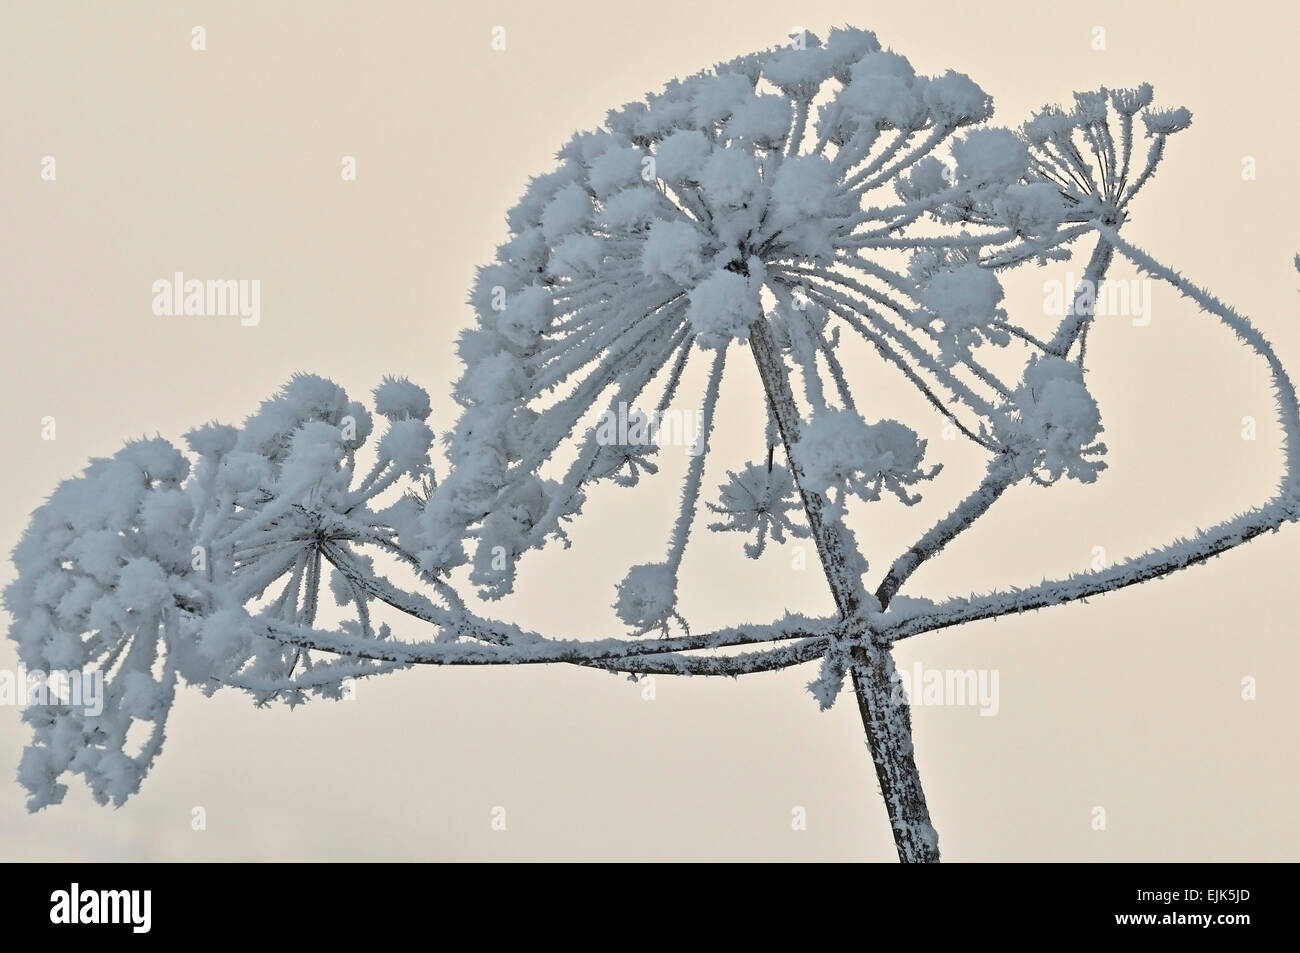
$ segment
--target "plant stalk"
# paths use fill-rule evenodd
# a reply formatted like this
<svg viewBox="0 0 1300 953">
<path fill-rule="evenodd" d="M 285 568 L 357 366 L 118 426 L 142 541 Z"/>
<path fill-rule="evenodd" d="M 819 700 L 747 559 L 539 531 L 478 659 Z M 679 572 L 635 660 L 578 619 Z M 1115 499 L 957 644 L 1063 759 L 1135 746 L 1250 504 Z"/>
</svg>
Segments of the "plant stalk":
<svg viewBox="0 0 1300 953">
<path fill-rule="evenodd" d="M 888 645 L 878 643 L 863 619 L 863 606 L 870 605 L 858 573 L 852 568 L 857 560 L 848 553 L 838 520 L 828 519 L 826 498 L 804 486 L 804 476 L 792 447 L 799 442 L 801 421 L 785 365 L 764 318 L 759 318 L 748 329 L 751 349 L 798 488 L 823 569 L 845 627 L 844 636 L 858 637 L 850 649 L 852 681 L 869 747 L 889 817 L 899 858 L 904 863 L 939 861 L 938 836 L 932 824 L 915 760 L 909 707 L 899 688 L 896 671 Z"/>
</svg>

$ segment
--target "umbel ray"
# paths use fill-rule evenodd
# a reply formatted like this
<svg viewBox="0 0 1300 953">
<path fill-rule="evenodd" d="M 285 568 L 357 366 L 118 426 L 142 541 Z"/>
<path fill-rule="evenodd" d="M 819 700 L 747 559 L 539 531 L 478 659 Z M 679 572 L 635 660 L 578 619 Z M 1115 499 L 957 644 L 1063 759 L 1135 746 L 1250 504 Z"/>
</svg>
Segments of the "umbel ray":
<svg viewBox="0 0 1300 953">
<path fill-rule="evenodd" d="M 210 423 L 186 433 L 184 451 L 160 438 L 134 442 L 55 489 L 13 552 L 18 576 L 4 593 L 21 662 L 31 670 L 103 677 L 103 711 L 53 703 L 24 712 L 34 734 L 18 769 L 33 811 L 62 800 L 66 775 L 80 775 L 100 803 L 124 803 L 158 757 L 177 684 L 246 691 L 260 704 L 340 697 L 353 680 L 421 665 L 574 664 L 624 674 L 732 676 L 816 664 L 809 689 L 823 708 L 850 690 L 858 705 L 900 860 L 937 861 L 940 850 L 913 755 L 911 719 L 890 651 L 897 640 L 973 621 L 1045 608 L 1155 579 L 1212 557 L 1297 517 L 1297 404 L 1293 386 L 1269 344 L 1242 316 L 1122 237 L 1131 204 L 1162 162 L 1169 138 L 1190 125 L 1188 110 L 1155 108 L 1151 87 L 1077 93 L 1070 108 L 1045 107 L 1016 130 L 991 126 L 992 99 L 964 74 L 921 75 L 867 31 L 839 29 L 722 63 L 609 113 L 603 128 L 573 136 L 508 214 L 509 235 L 470 292 L 477 323 L 458 338 L 464 371 L 451 392 L 460 409 L 436 466 L 429 394 L 405 379 L 384 379 L 367 407 L 324 378 L 298 374 L 239 426 Z M 910 578 L 1018 485 L 1097 480 L 1105 467 L 1100 408 L 1086 385 L 1091 296 L 1117 255 L 1221 323 L 1268 369 L 1284 446 L 1285 469 L 1273 499 L 1197 534 L 1096 572 L 939 602 L 905 595 Z M 602 482 L 632 491 L 659 473 L 656 442 L 602 439 L 605 414 L 650 421 L 677 400 L 698 401 L 700 426 L 661 560 L 632 566 L 613 595 L 621 630 L 596 641 L 550 637 L 473 611 L 461 593 L 504 598 L 533 551 L 560 541 Z M 702 521 L 705 531 L 742 534 L 749 558 L 792 536 L 812 540 L 834 605 L 828 614 L 700 632 L 688 628 L 676 596 L 684 552 Z M 913 426 L 869 415 L 872 382 L 892 373 L 987 459 L 983 479 L 891 561 L 869 565 L 847 516 L 888 499 L 910 506 L 939 469 Z M 720 395 L 731 370 L 748 363 L 762 382 L 752 461 L 705 487 Z M 1049 328 L 1018 320 L 1004 307 L 1003 282 L 1022 265 L 1074 260 L 1087 261 L 1071 308 Z M 410 626 L 396 634 L 371 611 L 380 605 Z M 318 622 L 323 599 L 333 599 L 336 626 Z M 871 367 L 847 358 L 852 345 L 869 349 Z"/>
</svg>

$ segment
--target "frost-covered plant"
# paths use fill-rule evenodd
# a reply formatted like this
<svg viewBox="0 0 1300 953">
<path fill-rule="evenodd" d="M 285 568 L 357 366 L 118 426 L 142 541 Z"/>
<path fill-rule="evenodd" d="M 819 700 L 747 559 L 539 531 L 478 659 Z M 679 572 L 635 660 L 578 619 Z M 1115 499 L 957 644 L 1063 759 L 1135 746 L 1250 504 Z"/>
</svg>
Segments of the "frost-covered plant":
<svg viewBox="0 0 1300 953">
<path fill-rule="evenodd" d="M 135 791 L 158 752 L 178 677 L 205 690 L 243 688 L 261 704 L 342 695 L 348 680 L 418 664 L 570 663 L 630 674 L 738 675 L 821 661 L 810 689 L 824 708 L 852 681 L 901 860 L 938 860 L 938 845 L 914 759 L 908 706 L 898 701 L 891 643 L 920 632 L 1062 603 L 1163 576 L 1297 518 L 1296 393 L 1268 343 L 1239 315 L 1119 237 L 1129 204 L 1163 159 L 1167 138 L 1190 124 L 1187 110 L 1152 110 L 1152 88 L 1077 94 L 1072 109 L 1045 108 L 1018 130 L 988 127 L 993 103 L 968 77 L 952 72 L 925 78 L 867 31 L 840 29 L 718 65 L 611 113 L 602 129 L 574 136 L 508 215 L 509 236 L 470 293 L 478 323 L 458 341 L 464 372 L 452 391 L 461 413 L 444 438 L 448 468 L 434 479 L 429 395 L 406 380 L 385 380 L 374 392 L 373 411 L 388 422 L 376 440 L 372 413 L 324 378 L 297 376 L 238 428 L 211 423 L 187 434 L 188 455 L 160 439 L 134 443 L 64 484 L 36 514 L 13 556 L 20 575 L 4 594 L 22 661 L 33 670 L 74 668 L 101 673 L 109 686 L 103 713 L 92 716 L 67 704 L 28 709 L 35 737 L 19 768 L 33 810 L 62 800 L 66 773 L 81 774 L 98 800 L 119 803 Z M 1286 446 L 1286 475 L 1272 501 L 1196 536 L 1098 572 L 945 603 L 895 598 L 918 567 L 973 524 L 1014 484 L 1097 480 L 1105 465 L 1100 406 L 1088 391 L 1084 357 L 1092 315 L 1084 285 L 1052 334 L 1037 336 L 1006 312 L 1002 280 L 1019 263 L 1069 259 L 1083 236 L 1094 241 L 1082 281 L 1095 288 L 1117 252 L 1217 317 L 1270 366 Z M 633 566 L 616 589 L 613 611 L 631 634 L 584 642 L 549 638 L 473 613 L 450 583 L 459 568 L 486 599 L 508 595 L 525 556 L 564 535 L 600 481 L 631 489 L 659 472 L 654 442 L 609 443 L 598 422 L 619 409 L 643 431 L 680 393 L 692 357 L 704 362 L 700 428 L 662 560 Z M 752 360 L 764 387 L 754 460 L 726 474 L 708 530 L 745 533 L 749 558 L 789 536 L 813 538 L 835 603 L 834 614 L 692 634 L 677 603 L 678 578 L 699 505 L 727 362 Z M 851 508 L 891 497 L 909 506 L 939 469 L 913 427 L 867 416 L 855 396 L 876 378 L 842 361 L 849 339 L 864 343 L 988 459 L 984 480 L 866 587 L 867 558 L 846 522 Z M 377 603 L 431 626 L 431 638 L 404 642 L 371 620 Z M 345 616 L 329 630 L 316 619 L 325 587 Z M 404 588 L 377 567 L 401 567 L 416 581 Z M 1152 144 L 1134 163 L 1136 118 Z M 136 721 L 148 725 L 141 747 L 126 741 Z"/>
</svg>

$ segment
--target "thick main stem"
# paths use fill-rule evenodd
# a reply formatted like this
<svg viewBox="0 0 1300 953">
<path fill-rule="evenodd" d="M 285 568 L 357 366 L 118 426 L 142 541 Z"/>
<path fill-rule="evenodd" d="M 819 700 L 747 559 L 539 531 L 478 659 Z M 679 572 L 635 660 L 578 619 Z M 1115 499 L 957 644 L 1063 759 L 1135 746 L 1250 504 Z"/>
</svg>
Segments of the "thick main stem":
<svg viewBox="0 0 1300 953">
<path fill-rule="evenodd" d="M 749 326 L 750 343 L 772 412 L 775 417 L 818 553 L 841 617 L 845 620 L 845 637 L 857 637 L 850 650 L 852 680 L 876 773 L 889 816 L 900 862 L 937 862 L 939 858 L 937 834 L 932 826 L 914 754 L 909 707 L 898 688 L 897 676 L 888 646 L 876 642 L 861 616 L 866 598 L 861 579 L 845 549 L 839 522 L 826 517 L 826 500 L 821 494 L 807 489 L 793 446 L 799 442 L 801 420 L 788 379 L 786 368 L 763 317 Z"/>
</svg>

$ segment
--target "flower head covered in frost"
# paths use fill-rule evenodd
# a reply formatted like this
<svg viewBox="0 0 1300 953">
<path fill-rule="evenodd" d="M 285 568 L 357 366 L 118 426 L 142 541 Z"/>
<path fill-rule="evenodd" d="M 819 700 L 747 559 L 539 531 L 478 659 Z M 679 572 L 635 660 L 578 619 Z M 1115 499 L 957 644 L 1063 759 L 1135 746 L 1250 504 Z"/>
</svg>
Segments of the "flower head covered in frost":
<svg viewBox="0 0 1300 953">
<path fill-rule="evenodd" d="M 280 695 L 292 703 L 305 699 L 305 692 L 288 685 L 298 672 L 311 672 L 319 693 L 337 692 L 340 679 L 329 679 L 309 652 L 288 647 L 274 639 L 248 638 L 247 615 L 308 627 L 315 623 L 322 591 L 327 581 L 336 602 L 354 614 L 343 626 L 359 636 L 372 635 L 368 607 L 371 596 L 347 578 L 370 561 L 356 550 L 363 546 L 394 555 L 402 538 L 410 538 L 418 501 L 396 490 L 407 483 L 421 484 L 431 478 L 428 454 L 434 437 L 427 423 L 431 401 L 422 389 L 404 379 L 387 378 L 374 390 L 374 409 L 388 424 L 368 448 L 375 426 L 370 411 L 333 382 L 313 375 L 297 375 L 237 429 L 213 424 L 191 432 L 186 438 L 200 460 L 189 490 L 197 505 L 196 542 L 207 559 L 208 601 L 213 611 L 200 632 L 194 669 L 203 674 L 216 661 L 244 684 L 267 683 L 269 697 Z M 357 455 L 364 447 L 375 459 L 369 467 L 359 468 Z"/>
<path fill-rule="evenodd" d="M 621 406 L 667 410 L 693 356 L 709 364 L 701 404 L 706 443 L 729 345 L 746 342 L 755 321 L 766 321 L 789 369 L 800 375 L 814 407 L 853 404 L 838 353 L 843 331 L 862 339 L 948 415 L 947 400 L 967 407 L 991 427 L 999 394 L 980 391 L 990 373 L 972 355 L 978 345 L 1010 340 L 994 268 L 1052 253 L 1076 234 L 1045 227 L 1021 231 L 974 214 L 1019 196 L 1028 169 L 1027 144 L 1013 132 L 981 128 L 993 111 L 988 95 L 960 73 L 925 78 L 867 31 L 837 28 L 824 41 L 805 33 L 792 44 L 725 62 L 609 113 L 604 128 L 576 135 L 558 152 L 558 168 L 535 179 L 507 217 L 510 235 L 491 264 L 481 269 L 470 298 L 479 322 L 458 344 L 465 369 L 454 394 L 463 411 L 447 442 L 453 469 L 424 509 L 422 567 L 437 576 L 469 562 L 482 595 L 495 598 L 512 591 L 518 557 L 564 535 L 563 523 L 579 512 L 586 487 L 602 478 L 630 486 L 645 455 L 617 453 L 600 442 L 593 420 Z M 700 493 L 702 459 L 690 468 L 662 577 L 673 582 Z M 899 495 L 915 474 L 865 463 L 854 491 L 870 498 L 884 488 Z M 955 294 L 979 291 L 958 309 L 948 307 Z M 930 257 L 931 274 L 912 266 L 917 253 Z M 627 609 L 629 625 L 645 627 L 641 612 Z M 932 274 L 951 264 L 955 278 Z"/>
<path fill-rule="evenodd" d="M 1031 476 L 1038 483 L 1047 485 L 1065 476 L 1092 484 L 1106 464 L 1094 458 L 1104 453 L 1107 447 L 1097 440 L 1102 430 L 1099 408 L 1084 384 L 1083 369 L 1078 363 L 1057 357 L 1043 357 L 1031 360 L 1021 384 L 1013 394 L 1009 413 L 998 422 L 999 438 L 1009 449 L 1019 471 Z"/>
<path fill-rule="evenodd" d="M 959 247 L 920 249 L 910 263 L 909 274 L 919 288 L 913 320 L 939 341 L 941 361 L 950 365 L 972 354 L 972 349 L 986 343 L 1004 348 L 1015 335 L 1029 340 L 1022 330 L 1011 325 L 1000 305 L 1004 293 L 993 272 L 1024 261 L 1027 254 L 1043 261 L 1069 257 L 1063 240 L 1081 234 L 1093 220 L 1112 226 L 1122 223 L 1129 202 L 1153 174 L 1164 153 L 1167 137 L 1191 124 L 1187 109 L 1151 109 L 1152 87 L 1146 83 L 1137 89 L 1076 93 L 1072 110 L 1048 105 L 1023 124 L 1018 134 L 998 129 L 978 129 L 954 145 L 952 166 L 944 169 L 937 160 L 918 163 L 913 173 L 899 183 L 900 196 L 917 197 L 943 188 L 954 181 L 977 181 L 985 177 L 1012 183 L 994 193 L 974 189 L 938 211 L 937 217 L 1002 229 L 1018 239 L 1013 252 L 998 252 L 976 262 Z M 1134 122 L 1139 115 L 1151 143 L 1142 171 L 1133 163 Z M 980 406 L 982 428 L 998 417 Z M 1111 109 L 1118 115 L 1118 129 L 1112 128 Z"/>
<path fill-rule="evenodd" d="M 135 790 L 162 745 L 164 724 L 175 691 L 178 617 L 173 591 L 188 574 L 189 541 L 176 531 L 191 520 L 194 508 L 181 487 L 191 468 L 185 458 L 165 441 L 157 439 L 130 443 L 111 458 L 92 461 L 82 476 L 63 482 L 35 514 L 13 554 L 18 576 L 5 590 L 4 605 L 14 619 L 10 631 L 21 665 L 57 689 L 58 672 L 78 676 L 79 689 L 54 690 L 48 704 L 33 704 L 22 716 L 33 729 L 33 741 L 24 751 L 18 774 L 33 810 L 61 801 L 68 788 L 58 779 L 67 772 L 83 775 L 97 802 L 121 805 Z M 128 735 L 136 721 L 149 725 L 143 740 L 128 745 Z"/>
<path fill-rule="evenodd" d="M 757 559 L 763 552 L 769 536 L 778 543 L 784 543 L 786 533 L 797 538 L 807 538 L 810 534 L 808 529 L 792 520 L 798 519 L 801 508 L 796 494 L 793 476 L 788 468 L 782 465 L 749 464 L 738 472 L 728 471 L 729 480 L 720 489 L 720 502 L 707 504 L 709 509 L 725 518 L 709 525 L 709 529 L 715 531 L 733 531 L 756 534 L 754 542 L 743 545 L 747 556 Z"/>
<path fill-rule="evenodd" d="M 163 439 L 134 442 L 60 486 L 35 515 L 13 554 L 18 578 L 3 593 L 21 661 L 31 672 L 79 671 L 84 679 L 103 678 L 102 704 L 34 705 L 23 715 L 35 732 L 19 771 L 33 810 L 62 800 L 64 773 L 81 774 L 98 801 L 120 804 L 136 789 L 161 747 L 178 676 L 211 692 L 225 685 L 248 689 L 261 704 L 278 698 L 295 705 L 312 694 L 339 698 L 345 680 L 393 669 L 394 665 L 339 658 L 325 661 L 268 634 L 268 625 L 287 633 L 314 624 L 326 580 L 337 602 L 351 610 L 340 629 L 358 637 L 385 638 L 370 622 L 372 594 L 357 586 L 357 577 L 377 578 L 361 547 L 393 554 L 399 536 L 410 531 L 417 505 L 397 491 L 400 482 L 428 477 L 429 401 L 425 392 L 403 380 L 387 380 L 375 391 L 375 407 L 389 425 L 373 446 L 374 466 L 357 472 L 357 457 L 374 429 L 370 412 L 326 379 L 299 374 L 239 428 L 210 423 L 187 434 L 191 458 Z M 137 721 L 150 727 L 141 744 L 129 744 L 128 736 Z M 396 499 L 380 511 L 373 507 L 388 489 Z"/>
<path fill-rule="evenodd" d="M 907 506 L 919 502 L 919 497 L 908 495 L 905 488 L 938 475 L 940 464 L 923 470 L 921 466 L 927 442 L 919 439 L 916 433 L 898 421 L 884 420 L 868 425 L 856 412 L 845 410 L 827 410 L 815 415 L 795 448 L 805 475 L 805 488 L 824 494 L 836 489 L 839 493 L 831 500 L 841 511 L 847 494 L 869 501 L 879 500 L 886 489 Z"/>
<path fill-rule="evenodd" d="M 619 618 L 632 629 L 634 635 L 644 635 L 655 629 L 667 635 L 669 622 L 675 621 L 689 632 L 686 622 L 676 611 L 676 569 L 667 563 L 650 563 L 633 566 L 617 588 L 617 597 L 614 607 Z"/>
<path fill-rule="evenodd" d="M 1032 220 L 1039 206 L 1045 209 L 1052 193 L 1065 221 L 1082 222 L 1100 218 L 1107 226 L 1122 223 L 1126 206 L 1153 174 L 1164 154 L 1167 137 L 1191 125 L 1191 113 L 1185 108 L 1153 109 L 1153 86 L 1144 84 L 1134 89 L 1089 91 L 1074 94 L 1075 104 L 1071 110 L 1047 105 L 1022 126 L 1022 134 L 1030 145 L 1030 172 L 1020 198 L 998 211 L 1008 221 Z M 1141 171 L 1134 163 L 1134 125 L 1139 116 L 1150 143 Z M 1111 109 L 1118 117 L 1118 130 L 1112 127 Z"/>
<path fill-rule="evenodd" d="M 1066 322 L 1046 344 L 1007 324 L 1001 307 L 1002 291 L 991 271 L 1003 265 L 995 258 L 982 269 L 947 251 L 924 251 L 913 258 L 912 273 L 926 285 L 917 319 L 940 329 L 942 358 L 949 362 L 985 342 L 1005 346 L 1011 334 L 1031 342 L 1033 353 L 1018 386 L 1002 389 L 993 407 L 979 422 L 980 437 L 989 448 L 1008 453 L 1018 471 L 1046 484 L 1065 476 L 1092 483 L 1105 465 L 1096 459 L 1106 448 L 1097 439 L 1101 426 L 1096 404 L 1084 385 L 1082 368 L 1091 316 L 1087 306 L 1070 307 Z M 1153 175 L 1164 154 L 1167 137 L 1190 126 L 1191 116 L 1185 108 L 1153 109 L 1153 88 L 1145 83 L 1136 89 L 1075 92 L 1073 109 L 1047 105 L 1022 126 L 1020 137 L 1027 151 L 1028 165 L 1024 178 L 993 202 L 977 202 L 962 210 L 969 220 L 1001 225 L 1026 236 L 1095 223 L 1115 227 L 1123 223 L 1129 203 Z M 1141 171 L 1134 163 L 1134 127 L 1139 117 L 1151 142 Z M 1077 347 L 1076 366 L 1072 370 L 1062 359 Z M 1058 248 L 1041 257 L 1056 257 L 1063 249 Z"/>
<path fill-rule="evenodd" d="M 653 459 L 659 449 L 655 439 L 655 422 L 651 416 L 642 411 L 633 409 L 627 415 L 627 430 L 632 436 L 626 443 L 620 443 L 615 440 L 601 443 L 594 457 L 589 474 L 591 480 L 608 479 L 620 486 L 633 487 L 639 482 L 642 472 L 652 475 L 658 472 L 658 466 Z M 616 419 L 611 414 L 610 423 Z"/>
</svg>

